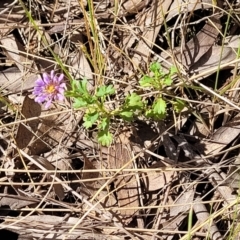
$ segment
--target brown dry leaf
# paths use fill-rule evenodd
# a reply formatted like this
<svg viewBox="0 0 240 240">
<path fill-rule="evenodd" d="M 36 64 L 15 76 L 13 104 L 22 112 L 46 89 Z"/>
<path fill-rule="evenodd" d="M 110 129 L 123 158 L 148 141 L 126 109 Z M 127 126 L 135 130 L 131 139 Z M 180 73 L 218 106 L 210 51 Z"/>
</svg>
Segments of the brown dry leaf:
<svg viewBox="0 0 240 240">
<path fill-rule="evenodd" d="M 68 59 L 67 61 L 68 65 L 72 66 L 69 70 L 69 71 L 75 79 L 81 79 L 84 77 L 86 77 L 89 81 L 93 80 L 92 70 L 82 50 L 81 49 L 82 40 L 83 36 L 81 33 L 78 32 L 74 34 L 73 35 L 71 38 L 72 44 L 73 42 L 76 46 L 75 50 L 70 54 L 68 55 Z M 93 85 L 92 81 L 91 84 Z"/>
<path fill-rule="evenodd" d="M 98 178 L 99 176 L 99 172 L 84 172 L 82 175 L 82 179 L 86 179 L 85 180 L 94 178 Z M 84 159 L 84 166 L 83 170 L 96 170 L 96 169 L 90 160 L 85 156 Z M 87 182 L 83 183 L 87 186 L 88 185 L 92 185 L 95 183 L 92 181 Z"/>
<path fill-rule="evenodd" d="M 52 115 L 47 117 L 41 118 L 38 130 L 34 134 L 38 137 L 34 137 L 32 141 L 29 145 L 28 147 L 29 155 L 39 155 L 44 153 L 47 152 L 53 148 L 58 146 L 61 141 L 64 137 L 65 135 L 67 138 L 67 132 L 71 130 L 72 124 L 71 126 L 71 122 L 73 119 L 71 112 L 67 112 L 61 113 L 61 108 L 57 106 L 53 107 L 47 111 L 42 111 L 42 114 L 47 115 L 48 113 Z M 51 114 L 56 113 L 55 116 Z M 41 107 L 44 108 L 44 106 Z"/>
<path fill-rule="evenodd" d="M 0 72 L 0 82 L 1 88 L 8 90 L 8 93 L 19 93 L 25 90 L 29 90 L 33 87 L 38 76 L 34 71 L 37 67 L 34 61 L 29 59 L 25 53 L 25 50 L 21 43 L 17 40 L 13 34 L 9 34 L 11 35 L 6 36 L 0 40 L 3 46 L 4 51 L 9 60 L 13 62 L 18 67 L 11 67 L 7 69 Z M 12 94 L 8 98 L 14 103 L 20 103 L 22 99 L 16 95 L 18 94 Z M 32 67 L 30 71 L 25 69 L 25 66 Z"/>
<path fill-rule="evenodd" d="M 189 135 L 194 136 L 200 137 L 203 138 L 207 137 L 209 135 L 210 131 L 206 125 L 207 124 L 202 124 L 204 123 L 198 120 L 200 119 L 195 119 L 191 125 L 188 130 L 189 131 Z"/>
<path fill-rule="evenodd" d="M 25 72 L 23 77 L 23 75 L 18 68 L 14 67 L 11 67 L 7 69 L 0 72 L 0 85 L 2 89 L 7 90 L 11 93 L 18 93 L 21 91 L 32 89 L 35 84 L 35 82 L 38 77 L 38 75 L 34 73 L 28 73 L 26 76 Z M 14 102 L 12 103 L 18 103 L 19 105 L 19 97 L 15 94 L 13 94 L 9 96 L 9 99 Z"/>
<path fill-rule="evenodd" d="M 141 61 L 148 62 L 148 59 L 151 54 L 151 49 L 155 41 L 161 27 L 163 23 L 164 19 L 165 16 L 163 16 L 167 11 L 171 3 L 171 1 L 153 1 L 152 4 L 151 8 L 147 11 L 145 11 L 141 14 L 140 18 L 135 25 L 139 26 L 142 32 L 141 37 L 141 38 L 138 42 L 134 51 L 136 52 L 133 56 L 132 60 L 133 62 L 134 68 L 137 68 Z M 135 37 L 132 35 L 128 38 L 124 39 L 124 41 L 123 46 L 130 49 L 136 40 Z M 139 53 L 144 53 L 144 55 L 139 55 Z"/>
<path fill-rule="evenodd" d="M 142 9 L 148 5 L 149 1 L 150 0 L 129 0 L 125 1 L 122 5 L 122 6 L 127 13 L 137 13 L 142 10 Z"/>
<path fill-rule="evenodd" d="M 170 20 L 177 15 L 181 13 L 193 12 L 194 11 L 200 9 L 207 9 L 212 8 L 212 0 L 200 0 L 202 1 L 196 0 L 192 0 L 188 1 L 182 0 L 176 0 L 178 1 L 173 1 L 170 8 L 169 7 L 169 12 L 166 19 L 168 21 Z"/>
<path fill-rule="evenodd" d="M 33 199 L 35 198 L 21 196 L 8 194 L 2 194 L 1 192 L 0 197 L 0 206 L 9 206 L 11 210 L 12 209 L 19 209 L 23 208 L 27 206 L 29 207 L 39 202 L 39 200 Z"/>
<path fill-rule="evenodd" d="M 238 35 L 233 35 L 231 36 L 227 36 L 224 42 L 224 44 L 228 47 L 235 48 L 233 49 L 238 49 L 239 45 L 240 36 Z"/>
<path fill-rule="evenodd" d="M 105 176 L 105 172 L 101 174 L 101 170 L 100 168 L 98 172 L 94 171 L 86 172 L 84 172 L 72 177 L 72 180 L 82 179 L 85 182 L 81 182 L 71 186 L 74 186 L 74 188 L 78 188 L 80 187 L 79 191 L 80 191 L 82 195 L 88 198 L 95 198 L 99 201 L 101 202 L 102 206 L 107 207 L 116 207 L 116 200 L 113 194 L 109 194 L 110 191 L 109 186 L 107 186 L 99 192 L 98 191 L 104 184 L 106 180 L 104 180 L 100 179 L 104 176 Z M 83 170 L 95 170 L 97 169 L 91 161 L 82 152 L 81 155 L 82 155 L 84 160 L 83 161 L 84 165 Z M 98 192 L 98 196 L 96 196 L 96 192 Z"/>
<path fill-rule="evenodd" d="M 49 239 L 61 240 L 65 239 L 67 240 L 74 239 L 72 240 L 81 239 L 95 239 L 108 240 L 106 239 L 116 240 L 123 239 L 116 235 L 112 235 L 107 237 L 100 232 L 93 224 L 88 221 L 83 222 L 81 225 L 77 224 L 80 218 L 74 217 L 69 217 L 68 214 L 64 217 L 55 216 L 51 215 L 47 215 L 41 214 L 42 215 L 20 216 L 15 218 L 16 220 L 13 225 L 12 217 L 6 217 L 4 222 L 0 225 L 5 227 L 4 228 L 12 231 L 18 233 L 22 240 L 33 239 L 40 239 L 51 240 Z M 68 231 L 75 225 L 76 223 L 76 227 L 72 231 Z"/>
<path fill-rule="evenodd" d="M 56 175 L 59 179 L 60 178 L 60 174 L 58 174 L 56 169 L 54 165 L 53 165 L 46 159 L 42 157 L 38 156 L 32 156 L 33 160 L 34 159 L 44 167 L 45 169 L 50 170 L 56 170 Z M 63 200 L 65 196 L 63 187 L 59 183 L 57 184 L 53 184 L 53 188 L 55 193 L 61 201 L 62 200 Z M 48 173 L 48 178 L 50 181 L 53 180 L 51 176 Z"/>
<path fill-rule="evenodd" d="M 203 140 L 195 145 L 199 151 L 200 152 L 206 156 L 209 155 L 213 155 L 218 153 L 236 138 L 240 133 L 240 114 L 238 114 L 228 123 L 224 126 L 220 127 L 213 135 L 211 138 L 211 142 L 206 141 L 208 140 Z"/>
<path fill-rule="evenodd" d="M 193 204 L 193 209 L 195 213 L 198 220 L 200 226 L 203 222 L 202 230 L 205 231 L 207 231 L 210 239 L 215 240 L 223 239 L 221 233 L 216 224 L 215 221 L 208 221 L 214 211 L 214 209 L 213 209 L 210 214 L 205 204 L 202 203 L 202 198 L 198 196 L 195 200 L 195 204 Z"/>
<path fill-rule="evenodd" d="M 75 79 L 81 79 L 84 77 L 88 79 L 89 80 L 93 80 L 92 71 L 88 62 L 83 53 L 79 48 L 78 50 L 76 50 L 68 56 L 68 62 L 67 60 L 68 65 L 72 66 L 73 67 L 69 69 L 69 71 Z"/>
<path fill-rule="evenodd" d="M 152 171 L 150 168 L 150 171 L 145 174 L 144 173 L 142 177 L 144 184 L 144 189 L 148 192 L 155 191 L 159 190 L 168 184 L 173 180 L 174 172 L 176 171 L 163 171 L 165 170 L 159 171 Z M 158 168 L 160 167 L 159 163 L 156 165 L 152 165 L 151 168 Z M 162 163 L 161 167 L 163 168 L 167 166 Z"/>
<path fill-rule="evenodd" d="M 85 23 L 84 19 L 68 19 L 68 20 L 67 24 L 66 21 L 62 21 L 58 22 L 58 24 L 52 27 L 48 30 L 45 30 L 51 35 L 57 33 L 63 32 L 66 28 L 68 31 L 70 27 L 71 28 L 72 25 L 78 25 L 79 27 L 79 28 L 84 26 L 85 24 Z"/>
<path fill-rule="evenodd" d="M 225 179 L 223 184 L 221 185 L 226 185 L 232 187 L 234 189 L 239 190 L 240 188 L 240 172 L 239 168 L 240 164 L 240 153 L 236 158 L 235 162 L 234 160 L 234 165 L 230 167 L 228 172 L 227 175 L 226 179 Z"/>
<path fill-rule="evenodd" d="M 214 168 L 216 169 L 211 169 L 207 170 L 206 174 L 208 175 L 208 178 L 211 184 L 213 185 L 217 192 L 221 194 L 223 201 L 223 203 L 225 206 L 237 199 L 237 194 L 234 195 L 232 190 L 231 187 L 239 189 L 239 185 L 236 188 L 236 184 L 234 187 L 234 181 L 232 182 L 230 181 L 234 179 L 234 176 L 229 172 L 228 174 L 229 178 L 227 176 L 225 180 L 225 174 L 218 168 Z M 231 186 L 231 183 L 233 183 L 233 186 Z M 231 168 L 230 166 L 230 172 L 231 170 L 232 166 Z M 238 184 L 239 184 L 239 180 L 238 179 Z M 233 170 L 232 174 L 234 172 Z M 235 175 L 236 171 L 234 174 Z"/>
<path fill-rule="evenodd" d="M 6 89 L 11 91 L 12 92 L 13 92 L 20 89 L 21 85 L 20 83 L 21 81 L 21 73 L 19 69 L 15 67 L 11 67 L 7 69 L 0 72 L 0 84 L 2 89 Z"/>
<path fill-rule="evenodd" d="M 83 172 L 78 172 L 74 175 L 70 175 L 70 179 L 77 182 L 70 184 L 74 189 L 78 189 L 84 197 L 88 198 L 97 199 L 105 207 L 116 207 L 116 199 L 113 194 L 109 194 L 110 190 L 108 185 L 102 189 L 102 185 L 103 186 L 107 180 L 101 179 L 110 175 L 106 175 L 105 167 L 103 167 L 102 163 L 98 158 L 90 160 L 84 153 L 81 149 L 91 148 L 90 149 L 97 147 L 96 146 L 92 146 L 93 142 L 86 140 L 87 145 L 79 143 L 83 140 L 79 140 L 78 145 L 77 143 L 78 149 L 78 153 L 66 157 L 69 159 L 75 159 L 81 162 Z M 71 164 L 71 169 L 74 168 L 74 163 Z M 103 154 L 107 154 L 107 149 L 103 147 L 106 152 Z M 105 171 L 101 171 L 102 167 Z M 100 188 L 102 191 L 98 192 Z M 99 171 L 93 171 L 97 169 Z M 88 172 L 84 172 L 85 169 Z M 81 180 L 85 180 L 82 183 Z"/>
<path fill-rule="evenodd" d="M 174 204 L 169 210 L 170 212 L 168 217 L 169 219 L 167 222 L 163 223 L 163 227 L 162 230 L 170 231 L 169 232 L 169 233 L 173 233 L 178 230 L 179 230 L 179 225 L 180 227 L 182 221 L 186 218 L 190 208 L 191 207 L 190 203 L 192 203 L 194 198 L 195 190 L 196 189 L 190 188 L 184 192 L 174 203 Z M 173 239 L 174 235 L 175 234 L 171 235 L 167 234 L 164 239 L 169 239 L 167 240 Z"/>
<path fill-rule="evenodd" d="M 1 14 L 0 23 L 0 35 L 3 36 L 7 35 L 10 32 L 15 28 L 16 28 L 19 23 L 25 18 L 24 12 L 21 7 L 18 6 L 18 1 L 8 0 L 3 0 L 5 1 L 0 1 L 0 10 Z"/>
<path fill-rule="evenodd" d="M 44 157 L 52 164 L 57 168 L 61 170 L 67 170 L 71 169 L 71 165 L 69 159 L 69 151 L 66 145 L 66 148 L 55 148 L 51 151 L 48 152 L 44 154 Z"/>
<path fill-rule="evenodd" d="M 18 148 L 23 149 L 27 147 L 33 137 L 35 132 L 37 131 L 38 127 L 40 121 L 37 119 L 32 121 L 31 121 L 26 124 L 20 124 L 18 128 L 15 140 L 18 147 Z M 39 117 L 41 114 L 41 106 L 32 99 L 31 99 L 27 96 L 26 96 L 23 103 L 21 112 L 22 116 L 21 119 L 26 119 L 34 117 Z"/>
<path fill-rule="evenodd" d="M 196 115 L 196 117 L 192 122 L 192 123 L 188 129 L 188 133 L 192 136 L 203 137 L 203 138 L 208 136 L 211 132 L 208 126 L 205 121 L 205 119 L 207 119 L 210 114 L 216 116 L 214 113 L 219 109 L 219 107 L 215 105 L 213 106 L 209 105 L 211 106 L 203 106 L 203 107 L 200 111 L 200 113 Z M 208 100 L 207 102 L 209 102 Z"/>
<path fill-rule="evenodd" d="M 197 33 L 197 35 L 192 38 L 183 48 L 183 50 L 182 55 L 178 56 L 177 57 L 179 62 L 181 62 L 185 67 L 189 68 L 199 60 L 213 45 L 216 41 L 218 35 L 221 29 L 221 27 L 220 20 L 214 17 L 211 17 L 201 30 Z"/>
<path fill-rule="evenodd" d="M 211 74 L 222 68 L 221 65 L 224 64 L 228 63 L 236 59 L 237 57 L 237 49 L 236 52 L 233 48 L 225 46 L 213 46 L 203 57 L 199 59 L 199 61 L 195 63 L 191 66 L 191 70 L 199 73 L 205 71 L 203 70 L 207 70 L 209 72 L 203 77 L 206 77 Z M 232 68 L 236 65 L 230 65 L 229 63 L 229 65 L 224 68 Z M 221 64 L 219 66 L 219 60 L 221 60 Z"/>
<path fill-rule="evenodd" d="M 139 197 L 138 192 L 137 185 L 136 176 L 130 172 L 122 172 L 124 173 L 118 175 L 114 182 L 114 187 L 118 203 L 119 209 L 121 215 L 126 217 L 130 217 L 135 213 L 138 211 L 134 208 L 137 208 L 138 206 Z M 131 156 L 127 144 L 116 143 L 116 144 L 110 147 L 109 154 L 109 158 L 108 160 L 109 164 L 109 168 L 114 169 L 121 169 L 127 162 L 131 160 Z M 120 208 L 125 208 L 128 207 L 132 209 L 122 209 Z M 129 164 L 127 168 L 131 168 Z"/>
<path fill-rule="evenodd" d="M 212 17 L 211 17 L 201 30 L 198 32 L 196 36 L 195 36 L 181 48 L 182 47 L 176 47 L 173 51 L 174 56 L 175 56 L 179 63 L 181 63 L 186 69 L 195 70 L 196 70 L 196 65 L 195 67 L 196 62 L 200 62 L 206 54 L 210 52 L 211 51 L 208 49 L 212 49 L 213 44 L 215 43 L 218 35 L 221 28 L 221 25 L 219 19 Z M 171 52 L 170 50 L 166 52 L 163 52 L 161 55 L 164 59 L 173 64 L 173 61 Z M 167 64 L 163 63 L 164 67 Z M 218 55 L 218 59 L 219 61 L 219 57 Z"/>
<path fill-rule="evenodd" d="M 12 59 L 22 73 L 24 70 L 24 63 L 26 63 L 28 62 L 27 58 L 19 51 L 23 51 L 24 53 L 24 49 L 23 47 L 15 37 L 13 34 L 9 34 L 9 35 L 4 37 L 0 39 L 1 45 L 2 43 L 4 50 L 5 48 L 5 54 L 10 58 L 8 59 Z"/>
</svg>

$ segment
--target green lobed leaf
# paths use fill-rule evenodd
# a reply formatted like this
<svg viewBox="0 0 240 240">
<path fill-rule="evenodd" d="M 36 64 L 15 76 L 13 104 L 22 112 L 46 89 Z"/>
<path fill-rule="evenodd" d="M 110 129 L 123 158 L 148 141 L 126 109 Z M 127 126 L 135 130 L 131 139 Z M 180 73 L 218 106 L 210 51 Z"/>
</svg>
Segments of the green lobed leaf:
<svg viewBox="0 0 240 240">
<path fill-rule="evenodd" d="M 73 108 L 74 107 L 76 109 L 87 106 L 88 104 L 88 102 L 81 98 L 74 98 Z"/>
<path fill-rule="evenodd" d="M 78 90 L 85 95 L 89 95 L 89 93 L 87 89 L 87 84 L 88 82 L 86 78 L 83 78 L 83 80 L 79 81 L 79 86 Z"/>
<path fill-rule="evenodd" d="M 97 111 L 92 111 L 94 112 L 89 112 L 85 113 L 84 118 L 83 116 L 83 121 L 84 121 L 83 125 L 85 128 L 89 128 L 93 126 L 92 125 L 98 120 L 99 115 Z"/>
<path fill-rule="evenodd" d="M 108 87 L 107 85 L 106 94 L 111 95 L 115 93 L 115 89 L 114 89 L 113 85 L 109 85 Z"/>
<path fill-rule="evenodd" d="M 113 138 L 111 133 L 108 131 L 100 131 L 99 130 L 97 139 L 100 144 L 104 146 L 109 146 L 112 142 Z"/>
<path fill-rule="evenodd" d="M 170 74 L 171 76 L 175 74 L 176 72 L 177 74 L 177 68 L 175 66 L 171 66 L 170 70 Z"/>
<path fill-rule="evenodd" d="M 64 95 L 67 97 L 77 97 L 78 95 L 79 94 L 75 94 L 77 93 L 72 90 L 68 90 L 70 91 L 65 91 Z"/>
<path fill-rule="evenodd" d="M 157 73 L 161 73 L 162 69 L 162 68 L 159 62 L 155 62 L 151 64 L 150 67 L 150 71 L 154 73 L 154 74 Z"/>
<path fill-rule="evenodd" d="M 147 111 L 146 109 L 145 116 L 149 118 L 153 118 L 154 116 L 153 109 L 148 109 Z"/>
<path fill-rule="evenodd" d="M 186 105 L 186 104 L 183 100 L 177 99 L 175 99 L 174 103 L 173 101 L 174 110 L 178 113 L 180 113 Z"/>
<path fill-rule="evenodd" d="M 108 130 L 110 121 L 110 119 L 106 117 L 105 117 L 103 118 L 102 118 L 100 123 L 98 127 L 98 128 L 103 130 L 104 131 Z"/>
<path fill-rule="evenodd" d="M 101 97 L 114 94 L 115 93 L 115 89 L 114 89 L 113 85 L 108 85 L 110 86 L 101 86 L 97 88 L 96 95 L 97 97 Z"/>
<path fill-rule="evenodd" d="M 166 103 L 164 99 L 160 98 L 156 100 L 153 105 L 153 109 L 152 113 L 154 118 L 160 119 L 164 119 L 166 115 Z"/>
<path fill-rule="evenodd" d="M 166 104 L 165 100 L 161 99 L 163 98 L 158 98 L 155 103 L 154 106 L 154 112 L 158 113 L 159 114 L 165 113 L 166 111 Z"/>
<path fill-rule="evenodd" d="M 172 80 L 170 76 L 171 75 L 167 75 L 164 80 L 164 84 L 168 86 L 170 86 L 172 84 Z"/>
<path fill-rule="evenodd" d="M 73 92 L 76 92 L 79 87 L 79 81 L 78 81 L 74 79 L 71 81 L 71 87 Z"/>
<path fill-rule="evenodd" d="M 79 93 L 85 95 L 89 95 L 89 93 L 87 89 L 87 84 L 88 82 L 86 78 L 82 79 L 84 80 L 72 80 L 71 83 L 71 92 L 74 93 L 74 92 L 79 95 Z"/>
<path fill-rule="evenodd" d="M 142 77 L 139 82 L 140 86 L 145 87 L 152 87 L 153 85 L 153 84 L 154 81 L 152 77 L 146 75 Z"/>
<path fill-rule="evenodd" d="M 146 117 L 155 119 L 156 120 L 162 120 L 166 118 L 166 113 L 160 114 L 156 114 L 153 109 L 150 109 L 146 111 L 145 114 Z"/>
<path fill-rule="evenodd" d="M 143 108 L 144 104 L 141 98 L 141 96 L 139 96 L 139 95 L 135 93 L 132 93 L 126 97 L 125 104 L 124 103 L 125 108 L 129 108 L 135 110 L 139 109 L 141 110 Z"/>
<path fill-rule="evenodd" d="M 127 121 L 131 121 L 133 118 L 133 114 L 134 114 L 132 110 L 124 109 L 119 113 L 119 115 L 123 120 Z"/>
</svg>

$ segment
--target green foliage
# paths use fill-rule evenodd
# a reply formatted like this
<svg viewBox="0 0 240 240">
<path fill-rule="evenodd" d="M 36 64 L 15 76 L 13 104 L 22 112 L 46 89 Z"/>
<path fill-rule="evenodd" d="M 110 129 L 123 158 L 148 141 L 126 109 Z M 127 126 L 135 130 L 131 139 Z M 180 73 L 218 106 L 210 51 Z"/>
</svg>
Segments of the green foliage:
<svg viewBox="0 0 240 240">
<path fill-rule="evenodd" d="M 111 114 L 105 107 L 105 102 L 107 97 L 115 93 L 115 90 L 112 85 L 106 86 L 99 86 L 96 90 L 95 94 L 92 94 L 88 91 L 87 86 L 88 83 L 86 78 L 79 81 L 74 79 L 71 83 L 71 90 L 66 92 L 65 96 L 72 97 L 74 102 L 73 105 L 74 109 L 85 108 L 85 113 L 83 119 L 83 126 L 87 129 L 91 128 L 95 124 L 97 125 L 99 130 L 98 135 L 98 140 L 100 144 L 108 146 L 112 141 L 112 136 L 109 131 L 109 125 Z"/>
<path fill-rule="evenodd" d="M 154 99 L 151 104 L 147 104 L 147 102 L 143 100 L 141 96 L 134 92 L 126 96 L 122 104 L 117 109 L 111 110 L 107 107 L 107 100 L 115 94 L 115 90 L 113 85 L 104 85 L 96 87 L 95 93 L 91 93 L 87 88 L 88 83 L 86 78 L 80 81 L 76 80 L 71 80 L 71 87 L 69 91 L 67 91 L 65 95 L 73 99 L 73 107 L 77 109 L 83 108 L 85 112 L 83 119 L 83 126 L 87 129 L 96 126 L 98 130 L 97 139 L 100 144 L 104 146 L 108 146 L 112 143 L 113 139 L 110 129 L 111 121 L 115 118 L 120 118 L 126 121 L 133 121 L 135 117 L 142 115 L 157 120 L 165 119 L 167 112 L 167 107 L 171 104 L 175 112 L 179 113 L 183 109 L 185 105 L 184 101 L 177 99 L 167 99 L 163 93 L 167 93 L 167 88 L 172 85 L 172 81 L 173 75 L 177 72 L 175 67 L 171 68 L 168 73 L 164 73 L 160 64 L 156 62 L 151 64 L 149 68 L 150 72 L 149 74 L 142 77 L 139 82 L 140 86 L 146 91 L 150 91 L 150 94 Z M 155 93 L 151 95 L 151 91 Z"/>
<path fill-rule="evenodd" d="M 86 128 L 91 128 L 96 121 L 98 120 L 99 114 L 96 110 L 95 108 L 93 111 L 86 111 L 86 112 L 83 118 L 84 124 L 82 125 Z"/>
<path fill-rule="evenodd" d="M 94 100 L 91 96 L 87 89 L 87 79 L 83 79 L 82 81 L 72 80 L 71 85 L 71 90 L 68 91 L 64 94 L 68 97 L 73 97 L 74 100 L 73 107 L 77 109 L 78 108 L 85 107 L 94 102 Z"/>
<path fill-rule="evenodd" d="M 107 131 L 99 131 L 98 134 L 98 138 L 97 138 L 99 143 L 104 146 L 109 146 L 112 142 L 113 138 L 111 133 L 110 132 L 106 130 Z"/>
<path fill-rule="evenodd" d="M 141 98 L 140 96 L 135 93 L 132 93 L 126 97 L 125 101 L 122 107 L 119 111 L 118 115 L 124 120 L 129 121 L 133 120 L 135 114 L 142 111 L 144 107 L 144 103 Z"/>
<path fill-rule="evenodd" d="M 185 106 L 186 105 L 184 101 L 179 99 L 177 99 L 173 102 L 174 110 L 178 113 L 180 113 L 183 109 Z"/>
<path fill-rule="evenodd" d="M 166 116 L 166 106 L 167 108 L 165 100 L 161 99 L 163 98 L 159 98 L 153 103 L 152 108 L 148 109 L 146 112 L 146 116 L 150 118 L 156 119 L 157 120 L 161 120 L 165 118 Z"/>
<path fill-rule="evenodd" d="M 153 108 L 154 117 L 155 115 L 156 117 L 161 119 L 165 116 L 166 112 L 166 106 L 167 108 L 165 100 L 161 99 L 163 98 L 158 98 L 154 103 Z"/>
<path fill-rule="evenodd" d="M 161 91 L 162 90 L 167 86 L 170 86 L 172 83 L 172 79 L 173 75 L 177 72 L 177 70 L 173 65 L 168 73 L 164 73 L 161 66 L 158 62 L 154 62 L 156 63 L 152 63 L 149 68 L 150 69 L 150 73 L 149 75 L 145 75 L 141 78 L 139 82 L 140 86 L 145 87 L 143 88 L 149 87 L 153 88 L 153 89 Z"/>
<path fill-rule="evenodd" d="M 101 86 L 97 88 L 96 95 L 98 97 L 107 97 L 105 96 L 111 95 L 115 93 L 115 90 L 112 85 L 107 86 L 103 85 L 105 86 Z"/>
<path fill-rule="evenodd" d="M 104 117 L 106 118 L 102 118 L 102 120 L 99 126 L 99 129 L 97 137 L 99 143 L 104 146 L 109 146 L 112 142 L 113 138 L 112 135 L 109 130 L 110 118 Z"/>
<path fill-rule="evenodd" d="M 143 108 L 144 104 L 140 96 L 135 93 L 128 95 L 125 100 L 124 104 L 117 109 L 113 110 L 109 110 L 106 106 L 106 98 L 111 96 L 111 95 L 115 94 L 115 88 L 111 85 L 106 86 L 104 85 L 97 87 L 94 95 L 90 93 L 87 88 L 87 78 L 79 81 L 75 80 L 71 81 L 71 90 L 67 91 L 65 95 L 73 98 L 73 107 L 77 109 L 81 108 L 85 108 L 85 113 L 83 119 L 83 126 L 88 129 L 94 126 L 95 123 L 98 128 L 98 141 L 101 145 L 105 146 L 109 146 L 113 140 L 110 131 L 110 123 L 111 119 L 115 117 L 119 117 L 124 120 L 131 121 Z"/>
<path fill-rule="evenodd" d="M 174 110 L 178 113 L 184 108 L 185 104 L 184 102 L 177 99 L 172 99 L 170 100 L 166 98 L 163 94 L 168 92 L 167 87 L 171 86 L 173 81 L 172 79 L 173 77 L 177 72 L 177 71 L 176 67 L 172 66 L 168 72 L 164 73 L 162 68 L 160 64 L 157 62 L 151 64 L 149 68 L 150 72 L 148 75 L 144 75 L 140 80 L 139 83 L 141 87 L 145 89 L 146 88 L 150 89 L 152 93 L 152 91 L 156 91 L 157 93 L 153 102 L 152 105 L 147 108 L 145 112 L 145 116 L 149 118 L 152 118 L 156 120 L 161 120 L 165 118 L 167 113 L 167 106 L 168 104 L 172 104 Z"/>
</svg>

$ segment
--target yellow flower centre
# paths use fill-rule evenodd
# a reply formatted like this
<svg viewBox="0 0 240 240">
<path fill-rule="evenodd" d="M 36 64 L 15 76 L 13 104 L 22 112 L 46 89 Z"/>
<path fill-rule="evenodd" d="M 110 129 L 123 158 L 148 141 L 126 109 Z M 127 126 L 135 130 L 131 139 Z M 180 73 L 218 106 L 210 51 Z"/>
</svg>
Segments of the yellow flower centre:
<svg viewBox="0 0 240 240">
<path fill-rule="evenodd" d="M 52 84 L 48 84 L 50 85 L 47 85 L 45 89 L 48 94 L 54 93 L 55 89 L 55 86 Z"/>
</svg>

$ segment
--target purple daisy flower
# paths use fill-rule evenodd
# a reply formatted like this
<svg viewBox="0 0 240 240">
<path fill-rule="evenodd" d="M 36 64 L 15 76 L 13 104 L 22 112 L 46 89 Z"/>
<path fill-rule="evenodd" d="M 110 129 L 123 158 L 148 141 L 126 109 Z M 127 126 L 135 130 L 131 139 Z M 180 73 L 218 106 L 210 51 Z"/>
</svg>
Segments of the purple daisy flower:
<svg viewBox="0 0 240 240">
<path fill-rule="evenodd" d="M 35 85 L 33 92 L 33 93 L 36 97 L 35 98 L 35 102 L 40 103 L 46 102 L 45 108 L 48 109 L 52 102 L 57 100 L 59 101 L 63 101 L 64 99 L 64 92 L 66 89 L 66 85 L 63 80 L 64 78 L 64 74 L 60 74 L 60 76 L 57 76 L 54 72 L 54 70 L 52 70 L 49 76 L 47 73 L 43 73 L 42 78 L 41 77 L 36 80 Z"/>
</svg>

